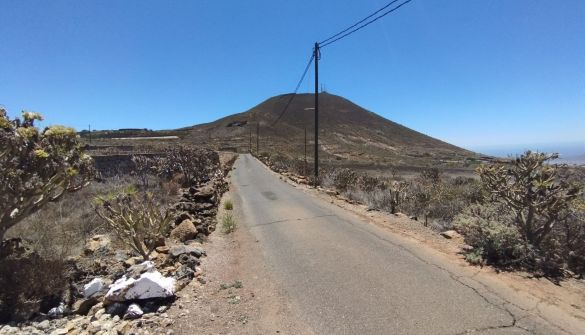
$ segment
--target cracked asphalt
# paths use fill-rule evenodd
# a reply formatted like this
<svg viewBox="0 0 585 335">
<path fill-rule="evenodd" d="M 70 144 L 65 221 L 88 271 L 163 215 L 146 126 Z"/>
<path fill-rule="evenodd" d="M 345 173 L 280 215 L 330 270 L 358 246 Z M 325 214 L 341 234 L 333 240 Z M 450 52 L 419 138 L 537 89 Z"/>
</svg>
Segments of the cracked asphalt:
<svg viewBox="0 0 585 335">
<path fill-rule="evenodd" d="M 232 176 L 233 190 L 240 200 L 243 219 L 239 226 L 253 233 L 263 251 L 262 258 L 278 282 L 301 313 L 302 320 L 317 334 L 570 334 L 539 316 L 536 306 L 531 310 L 522 308 L 509 297 L 503 296 L 476 280 L 467 272 L 459 272 L 453 267 L 412 245 L 395 235 L 323 200 L 313 197 L 281 180 L 250 155 L 241 155 L 235 164 L 236 168 Z"/>
</svg>

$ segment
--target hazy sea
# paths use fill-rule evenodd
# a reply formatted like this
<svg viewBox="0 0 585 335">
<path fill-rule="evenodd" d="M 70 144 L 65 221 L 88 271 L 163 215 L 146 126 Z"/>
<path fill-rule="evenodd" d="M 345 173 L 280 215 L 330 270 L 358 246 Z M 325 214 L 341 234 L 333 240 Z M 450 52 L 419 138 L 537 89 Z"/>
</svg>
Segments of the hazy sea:
<svg viewBox="0 0 585 335">
<path fill-rule="evenodd" d="M 553 153 L 558 153 L 560 157 L 558 161 L 563 163 L 581 165 L 585 164 L 585 142 L 583 143 L 555 144 L 533 144 L 521 145 L 499 146 L 479 146 L 470 149 L 476 152 L 492 156 L 501 157 L 515 157 L 529 150 L 539 152 Z"/>
</svg>

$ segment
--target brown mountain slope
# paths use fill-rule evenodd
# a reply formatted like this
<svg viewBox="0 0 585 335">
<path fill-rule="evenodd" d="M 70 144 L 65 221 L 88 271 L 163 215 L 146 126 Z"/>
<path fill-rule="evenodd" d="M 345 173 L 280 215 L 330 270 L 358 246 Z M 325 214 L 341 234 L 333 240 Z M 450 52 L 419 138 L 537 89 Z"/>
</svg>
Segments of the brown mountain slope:
<svg viewBox="0 0 585 335">
<path fill-rule="evenodd" d="M 338 165 L 395 165 L 424 166 L 442 164 L 453 166 L 462 166 L 466 160 L 478 158 L 476 154 L 418 132 L 386 119 L 361 107 L 342 97 L 326 93 L 320 94 L 319 132 L 320 158 L 325 162 Z M 184 129 L 188 131 L 187 139 L 192 142 L 211 145 L 220 148 L 234 148 L 243 152 L 248 151 L 251 142 L 253 150 L 256 150 L 256 128 L 259 124 L 260 142 L 260 151 L 278 152 L 301 157 L 304 151 L 304 132 L 306 126 L 309 160 L 313 157 L 314 111 L 305 108 L 312 108 L 314 103 L 314 94 L 297 94 L 287 111 L 275 125 L 275 122 L 292 96 L 288 94 L 271 98 L 243 113 L 232 115 L 207 124 L 198 125 Z"/>
</svg>

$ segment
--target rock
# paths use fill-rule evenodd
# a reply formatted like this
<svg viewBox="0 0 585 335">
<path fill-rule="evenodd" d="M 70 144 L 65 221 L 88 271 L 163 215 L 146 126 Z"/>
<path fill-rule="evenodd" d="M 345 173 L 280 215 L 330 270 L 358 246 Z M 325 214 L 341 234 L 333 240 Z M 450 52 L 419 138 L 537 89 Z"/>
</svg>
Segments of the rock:
<svg viewBox="0 0 585 335">
<path fill-rule="evenodd" d="M 131 257 L 124 261 L 124 265 L 127 267 L 130 267 L 134 265 L 138 264 L 144 260 L 143 257 Z"/>
<path fill-rule="evenodd" d="M 67 329 L 63 328 L 58 328 L 60 329 L 57 329 L 50 333 L 50 335 L 64 335 L 68 333 L 69 331 Z"/>
<path fill-rule="evenodd" d="M 136 278 L 140 277 L 140 275 L 146 272 L 149 272 L 156 271 L 155 267 L 153 262 L 149 261 L 144 261 L 144 262 L 132 266 L 128 269 L 126 273 L 128 277 L 132 278 Z"/>
<path fill-rule="evenodd" d="M 125 261 L 128 257 L 128 252 L 124 250 L 117 250 L 114 255 L 114 259 L 119 262 L 121 262 Z"/>
<path fill-rule="evenodd" d="M 57 307 L 52 308 L 48 311 L 47 315 L 51 318 L 55 319 L 56 318 L 60 318 L 64 316 L 66 312 L 68 312 L 67 308 L 64 303 L 59 303 L 61 304 Z"/>
<path fill-rule="evenodd" d="M 87 315 L 92 307 L 98 303 L 98 299 L 94 296 L 94 297 L 83 299 L 81 299 L 77 301 L 73 304 L 73 309 L 74 313 L 82 315 Z"/>
<path fill-rule="evenodd" d="M 98 295 L 107 289 L 107 287 L 109 284 L 107 281 L 102 278 L 97 277 L 99 278 L 94 278 L 94 279 L 84 286 L 84 294 L 85 298 L 90 298 Z"/>
<path fill-rule="evenodd" d="M 93 316 L 95 319 L 99 319 L 106 313 L 106 309 L 105 308 L 101 308 L 95 312 Z"/>
<path fill-rule="evenodd" d="M 335 196 L 339 194 L 340 193 L 335 190 L 325 189 L 325 193 L 331 196 Z"/>
<path fill-rule="evenodd" d="M 124 276 L 111 285 L 110 289 L 104 299 L 109 302 L 120 301 L 136 300 L 154 298 L 164 298 L 174 296 L 175 290 L 175 279 L 162 276 L 158 271 L 142 273 L 138 279 L 130 278 Z"/>
<path fill-rule="evenodd" d="M 467 253 L 473 251 L 474 249 L 474 247 L 469 245 L 464 245 L 460 247 L 461 251 L 462 252 Z"/>
<path fill-rule="evenodd" d="M 199 188 L 195 194 L 194 193 L 194 198 L 197 200 L 209 200 L 213 198 L 215 194 L 215 190 L 213 186 L 209 185 L 206 185 L 206 186 Z"/>
<path fill-rule="evenodd" d="M 118 302 L 113 302 L 113 303 L 107 306 L 105 312 L 110 315 L 115 316 L 123 317 L 127 311 L 128 307 L 129 306 L 124 303 Z"/>
<path fill-rule="evenodd" d="M 136 319 L 141 317 L 144 313 L 138 304 L 131 304 L 128 308 L 124 316 L 124 319 Z"/>
<path fill-rule="evenodd" d="M 206 254 L 204 250 L 197 247 L 181 245 L 182 246 L 175 246 L 170 248 L 169 253 L 173 258 L 175 258 L 183 254 L 189 254 L 199 258 L 199 257 Z"/>
<path fill-rule="evenodd" d="M 46 330 L 50 327 L 50 323 L 49 320 L 44 320 L 36 325 L 36 328 L 42 330 Z"/>
<path fill-rule="evenodd" d="M 186 265 L 183 265 L 175 272 L 174 277 L 178 280 L 185 279 L 183 278 L 191 279 L 195 276 L 195 272 L 190 266 Z"/>
<path fill-rule="evenodd" d="M 185 220 L 180 223 L 177 227 L 172 230 L 170 236 L 175 239 L 182 242 L 196 238 L 198 232 L 197 229 L 191 220 Z"/>
<path fill-rule="evenodd" d="M 130 322 L 126 321 L 122 321 L 115 329 L 117 330 L 118 334 L 129 334 L 132 328 L 132 324 Z"/>
<path fill-rule="evenodd" d="M 99 311 L 103 309 L 103 304 L 104 303 L 100 302 L 93 306 L 92 306 L 87 314 L 87 315 L 92 316 L 93 316 Z"/>
<path fill-rule="evenodd" d="M 441 232 L 440 235 L 448 239 L 451 239 L 460 237 L 461 235 L 457 232 L 453 230 L 449 230 L 447 231 Z"/>
<path fill-rule="evenodd" d="M 92 254 L 103 252 L 108 250 L 111 244 L 111 239 L 106 235 L 94 235 L 86 244 L 84 250 L 84 255 L 94 255 Z"/>
<path fill-rule="evenodd" d="M 155 248 L 156 252 L 157 252 L 161 254 L 167 254 L 169 253 L 169 249 L 171 249 L 167 246 L 160 246 Z"/>
</svg>

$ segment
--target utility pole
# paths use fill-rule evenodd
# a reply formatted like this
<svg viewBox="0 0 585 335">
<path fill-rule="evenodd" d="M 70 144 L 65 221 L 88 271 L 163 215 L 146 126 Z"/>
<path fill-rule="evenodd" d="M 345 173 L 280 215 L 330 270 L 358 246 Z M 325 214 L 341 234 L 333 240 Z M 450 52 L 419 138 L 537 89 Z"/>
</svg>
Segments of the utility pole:
<svg viewBox="0 0 585 335">
<path fill-rule="evenodd" d="M 319 169 L 318 171 L 319 165 L 318 167 L 319 162 L 318 155 L 318 134 L 319 130 L 318 125 L 318 109 L 319 105 L 318 102 L 319 92 L 318 69 L 319 53 L 320 55 L 319 47 L 319 43 L 316 41 L 314 49 L 315 73 L 315 107 L 314 105 L 315 111 L 315 138 L 314 159 L 315 187 L 317 187 L 318 183 Z"/>
<path fill-rule="evenodd" d="M 257 132 L 256 137 L 257 143 L 256 143 L 257 145 L 256 152 L 259 157 L 259 133 L 260 125 L 259 120 L 257 123 L 256 134 Z"/>
<path fill-rule="evenodd" d="M 89 123 L 88 127 L 89 133 L 89 143 L 91 144 L 92 139 L 91 134 L 91 126 Z"/>
<path fill-rule="evenodd" d="M 304 132 L 304 175 L 306 178 L 307 174 L 307 129 L 305 125 Z"/>
</svg>

